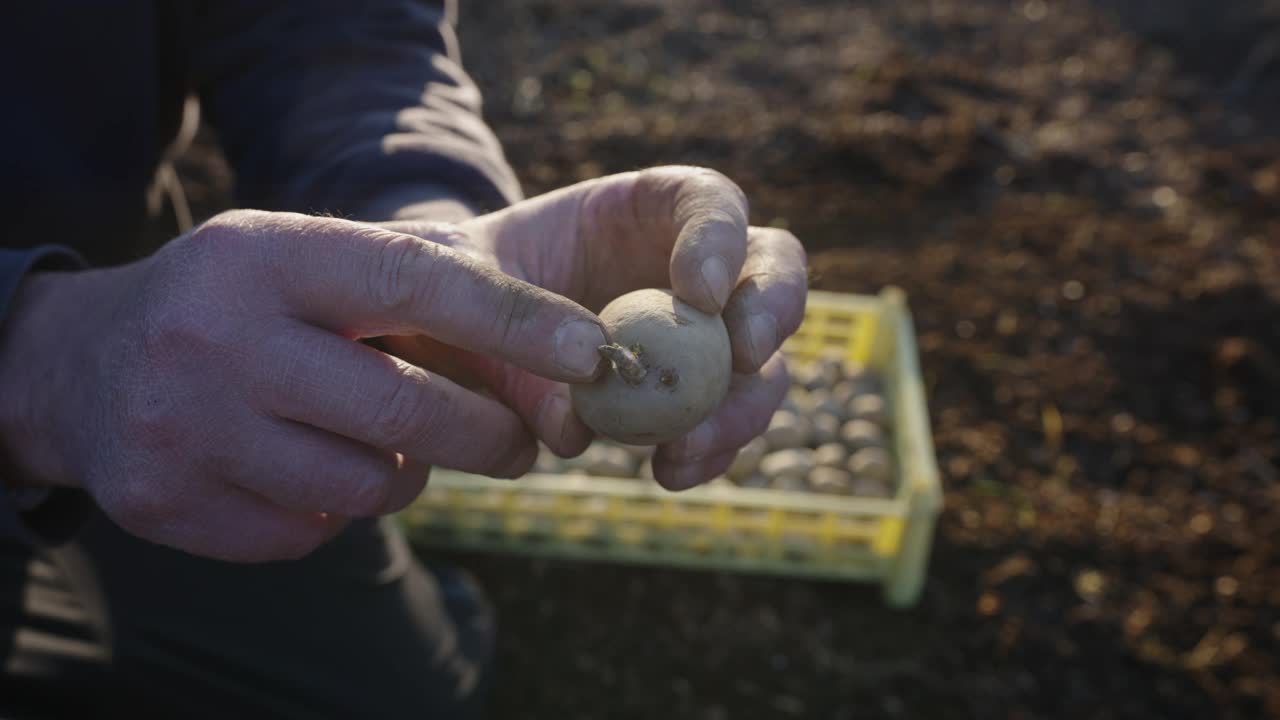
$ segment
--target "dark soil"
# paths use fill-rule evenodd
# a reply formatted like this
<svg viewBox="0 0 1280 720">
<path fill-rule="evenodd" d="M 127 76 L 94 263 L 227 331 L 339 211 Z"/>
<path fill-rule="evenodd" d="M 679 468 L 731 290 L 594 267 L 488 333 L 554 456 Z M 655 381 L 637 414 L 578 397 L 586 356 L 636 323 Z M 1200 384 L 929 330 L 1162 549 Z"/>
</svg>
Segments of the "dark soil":
<svg viewBox="0 0 1280 720">
<path fill-rule="evenodd" d="M 873 587 L 476 556 L 457 557 L 479 574 L 494 595 L 502 623 L 494 714 L 498 718 L 945 718 L 1280 718 L 1280 67 L 1280 10 L 1275 2 L 849 0 L 479 0 L 464 3 L 461 34 L 468 65 L 486 93 L 487 111 L 530 195 L 604 173 L 668 163 L 711 165 L 737 180 L 751 197 L 755 223 L 788 226 L 810 249 L 815 288 L 870 292 L 892 283 L 908 291 L 916 319 L 946 497 L 926 592 L 915 611 L 888 611 Z"/>
</svg>

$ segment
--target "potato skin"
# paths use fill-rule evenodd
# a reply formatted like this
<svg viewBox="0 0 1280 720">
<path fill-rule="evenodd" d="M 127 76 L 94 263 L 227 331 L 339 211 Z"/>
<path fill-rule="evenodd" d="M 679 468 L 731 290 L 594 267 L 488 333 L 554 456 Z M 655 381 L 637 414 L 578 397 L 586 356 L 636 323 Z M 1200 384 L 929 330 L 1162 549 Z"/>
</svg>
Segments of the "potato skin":
<svg viewBox="0 0 1280 720">
<path fill-rule="evenodd" d="M 637 348 L 648 372 L 639 384 L 630 385 L 612 367 L 595 383 L 571 385 L 572 404 L 579 417 L 597 433 L 623 443 L 649 445 L 671 441 L 689 431 L 711 413 L 726 396 L 731 376 L 731 345 L 722 317 L 705 313 L 675 298 L 669 290 L 646 289 L 625 294 L 608 304 L 599 315 L 612 342 L 633 349 Z"/>
</svg>

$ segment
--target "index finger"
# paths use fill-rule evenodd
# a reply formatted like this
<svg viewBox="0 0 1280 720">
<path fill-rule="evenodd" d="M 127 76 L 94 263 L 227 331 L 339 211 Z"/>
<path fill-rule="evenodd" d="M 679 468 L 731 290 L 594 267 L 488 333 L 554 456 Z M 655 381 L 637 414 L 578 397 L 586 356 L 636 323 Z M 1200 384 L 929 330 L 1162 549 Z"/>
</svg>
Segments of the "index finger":
<svg viewBox="0 0 1280 720">
<path fill-rule="evenodd" d="M 365 224 L 327 218 L 291 217 L 304 231 L 286 227 L 273 238 L 265 259 L 288 313 L 304 321 L 350 337 L 422 334 L 459 348 L 501 358 L 541 376 L 564 381 L 584 381 L 595 376 L 602 362 L 596 348 L 607 342 L 598 317 L 571 300 L 518 279 L 443 244 Z M 439 225 L 437 232 L 459 233 L 455 226 Z"/>
<path fill-rule="evenodd" d="M 671 253 L 669 271 L 672 290 L 681 299 L 705 312 L 717 314 L 722 311 L 737 283 L 747 252 L 748 226 L 748 204 L 745 194 L 723 174 L 710 169 L 680 166 L 655 168 L 639 173 L 635 181 L 635 201 L 640 212 L 659 217 L 670 217 L 675 240 Z"/>
</svg>

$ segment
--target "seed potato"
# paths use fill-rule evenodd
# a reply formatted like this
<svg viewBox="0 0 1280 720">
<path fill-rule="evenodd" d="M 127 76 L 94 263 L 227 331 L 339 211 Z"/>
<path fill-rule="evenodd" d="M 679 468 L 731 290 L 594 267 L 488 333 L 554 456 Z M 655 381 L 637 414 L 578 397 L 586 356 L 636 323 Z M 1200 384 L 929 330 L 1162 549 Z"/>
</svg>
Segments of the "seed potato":
<svg viewBox="0 0 1280 720">
<path fill-rule="evenodd" d="M 739 450 L 731 466 L 727 469 L 725 474 L 729 477 L 736 480 L 746 477 L 758 471 L 761 460 L 768 450 L 768 445 L 763 437 L 758 437 L 751 440 Z"/>
<path fill-rule="evenodd" d="M 855 419 L 842 424 L 840 431 L 841 440 L 852 452 L 868 447 L 885 447 L 887 442 L 884 432 L 880 426 L 868 420 L 862 419 Z"/>
<path fill-rule="evenodd" d="M 612 344 L 601 348 L 612 366 L 594 383 L 571 385 L 572 404 L 577 414 L 594 432 L 622 443 L 648 445 L 670 441 L 691 430 L 720 404 L 727 392 L 731 375 L 731 350 L 728 334 L 721 317 L 703 312 L 675 298 L 669 290 L 645 289 L 626 294 L 609 303 L 599 314 Z"/>
<path fill-rule="evenodd" d="M 877 394 L 859 394 L 850 399 L 848 415 L 851 420 L 861 419 L 870 421 L 882 427 L 887 427 L 889 418 L 888 409 L 883 395 Z"/>
<path fill-rule="evenodd" d="M 851 493 L 853 482 L 853 476 L 847 471 L 839 467 L 819 466 L 811 470 L 808 476 L 808 485 L 812 491 L 825 494 L 846 495 Z"/>
<path fill-rule="evenodd" d="M 786 475 L 806 475 L 814 467 L 813 451 L 806 448 L 793 448 L 769 453 L 761 460 L 760 467 L 761 472 L 770 478 Z"/>
<path fill-rule="evenodd" d="M 634 477 L 638 464 L 633 456 L 623 448 L 602 444 L 594 444 L 588 449 L 592 456 L 580 466 L 589 474 L 603 477 L 626 478 Z"/>
<path fill-rule="evenodd" d="M 851 455 L 846 467 L 856 478 L 867 477 L 890 485 L 893 481 L 893 463 L 891 455 L 885 448 L 875 447 L 868 447 L 859 450 Z"/>
<path fill-rule="evenodd" d="M 794 412 L 784 410 L 780 410 L 775 412 L 763 436 L 771 451 L 803 447 L 808 444 L 809 428 L 808 422 Z"/>
<path fill-rule="evenodd" d="M 810 440 L 815 446 L 819 446 L 840 440 L 841 421 L 838 416 L 827 413 L 817 413 L 812 420 L 812 434 Z"/>
<path fill-rule="evenodd" d="M 769 486 L 770 482 L 770 478 L 766 475 L 762 473 L 756 473 L 737 481 L 738 486 L 746 488 L 764 488 Z"/>
<path fill-rule="evenodd" d="M 845 446 L 840 443 L 827 443 L 816 448 L 813 455 L 815 465 L 822 466 L 843 468 L 847 462 L 849 453 Z"/>
</svg>

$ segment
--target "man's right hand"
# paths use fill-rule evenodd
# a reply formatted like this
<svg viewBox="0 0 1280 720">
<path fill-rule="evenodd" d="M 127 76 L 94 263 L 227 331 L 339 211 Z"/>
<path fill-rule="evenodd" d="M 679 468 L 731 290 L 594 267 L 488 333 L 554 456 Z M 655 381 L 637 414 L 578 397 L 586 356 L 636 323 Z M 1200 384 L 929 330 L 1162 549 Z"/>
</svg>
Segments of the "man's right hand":
<svg viewBox="0 0 1280 720">
<path fill-rule="evenodd" d="M 516 477 L 528 469 L 536 453 L 534 438 L 512 409 L 356 341 L 380 335 L 421 334 L 462 349 L 493 356 L 555 381 L 582 382 L 596 376 L 604 336 L 597 317 L 577 304 L 437 243 L 360 223 L 290 214 L 237 211 L 218 216 L 141 262 L 108 270 L 33 275 L 24 283 L 0 343 L 0 442 L 27 484 L 83 486 L 114 521 L 135 535 L 201 555 L 236 561 L 287 559 L 306 554 L 340 530 L 348 517 L 381 515 L 402 508 L 419 493 L 432 463 L 500 477 Z"/>
</svg>

